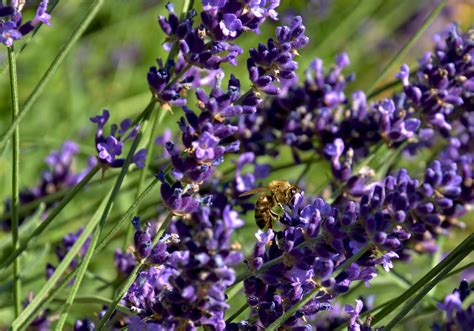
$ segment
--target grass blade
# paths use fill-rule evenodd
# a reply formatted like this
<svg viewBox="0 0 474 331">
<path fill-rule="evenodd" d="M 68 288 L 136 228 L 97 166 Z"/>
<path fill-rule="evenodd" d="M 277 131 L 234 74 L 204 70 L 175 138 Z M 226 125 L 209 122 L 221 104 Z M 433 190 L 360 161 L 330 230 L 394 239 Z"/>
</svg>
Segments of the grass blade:
<svg viewBox="0 0 474 331">
<path fill-rule="evenodd" d="M 418 302 L 445 277 L 446 274 L 455 267 L 469 254 L 472 249 L 460 252 L 449 264 L 447 264 L 446 268 L 441 271 L 433 280 L 428 283 L 409 301 L 403 306 L 401 311 L 384 327 L 384 331 L 388 331 L 390 330 L 409 313 Z"/>
<path fill-rule="evenodd" d="M 113 187 L 112 192 L 102 213 L 100 218 L 99 225 L 95 230 L 94 234 L 86 254 L 82 262 L 70 293 L 63 309 L 63 311 L 56 327 L 56 330 L 61 331 L 63 328 L 67 318 L 70 309 L 74 301 L 79 289 L 90 262 L 95 252 L 96 247 L 106 221 L 108 217 L 114 202 L 117 197 L 130 165 L 141 138 L 141 133 L 139 132 L 135 138 L 115 183 Z"/>
<path fill-rule="evenodd" d="M 11 223 L 12 245 L 13 249 L 17 249 L 19 246 L 19 216 L 18 212 L 19 206 L 19 164 L 20 136 L 19 127 L 16 127 L 13 133 L 12 154 L 12 184 L 11 207 Z M 8 47 L 8 56 L 10 83 L 12 123 L 19 112 L 19 100 L 17 75 L 16 56 L 13 44 L 11 47 Z M 21 267 L 19 259 L 15 259 L 13 266 L 13 283 L 14 281 L 13 292 L 14 310 L 15 316 L 18 316 L 21 310 L 21 301 L 22 297 L 21 290 L 21 280 L 19 276 Z"/>
<path fill-rule="evenodd" d="M 50 296 L 50 292 L 59 279 L 65 272 L 73 260 L 78 254 L 83 245 L 92 232 L 98 225 L 102 214 L 106 207 L 108 198 L 112 193 L 111 189 L 91 219 L 88 223 L 79 237 L 70 250 L 57 267 L 53 274 L 43 286 L 36 296 L 26 308 L 13 322 L 11 327 L 15 330 L 23 326 L 25 322 L 33 313 L 40 304 L 45 298 Z"/>
<path fill-rule="evenodd" d="M 145 180 L 147 173 L 148 168 L 149 168 L 153 152 L 154 142 L 153 138 L 156 132 L 156 128 L 163 118 L 165 111 L 162 109 L 161 113 L 157 112 L 152 114 L 153 118 L 148 137 L 145 143 L 147 146 L 147 153 L 144 166 L 141 170 L 139 179 L 136 191 L 136 195 L 135 200 L 137 200 L 140 195 L 142 191 Z M 133 228 L 132 224 L 129 224 L 124 240 L 122 248 L 125 250 L 132 237 L 133 232 Z M 139 209 L 140 203 L 137 203 L 135 208 Z M 146 130 L 144 128 L 144 133 Z"/>
<path fill-rule="evenodd" d="M 105 0 L 95 0 L 90 7 L 83 20 L 79 24 L 66 43 L 61 49 L 32 92 L 24 103 L 20 113 L 16 117 L 8 129 L 3 135 L 0 141 L 0 150 L 4 147 L 9 138 L 32 108 L 33 105 L 45 87 L 71 50 L 89 25 L 98 12 Z"/>
<path fill-rule="evenodd" d="M 84 261 L 80 261 L 76 268 L 64 277 L 59 283 L 56 288 L 53 289 L 46 298 L 43 299 L 36 307 L 30 315 L 25 321 L 22 325 L 29 325 L 42 308 L 47 306 L 66 286 L 77 274 L 81 265 Z M 93 258 L 105 249 L 112 239 L 114 235 L 125 222 L 125 221 L 130 220 L 131 216 L 135 210 L 137 201 L 135 201 L 129 208 L 126 213 L 122 216 L 121 220 L 116 223 L 113 228 L 104 238 L 101 238 L 100 243 L 94 254 Z M 154 187 L 159 181 L 156 178 L 144 191 L 137 200 L 141 201 L 151 192 Z"/>
<path fill-rule="evenodd" d="M 100 169 L 97 165 L 71 190 L 51 212 L 45 220 L 37 227 L 34 230 L 25 240 L 23 240 L 19 248 L 13 251 L 6 260 L 2 261 L 0 268 L 0 272 L 6 269 L 12 262 L 16 260 L 19 255 L 26 250 L 31 241 L 42 233 L 46 228 L 55 218 L 61 211 L 72 199 L 92 178 Z"/>
<path fill-rule="evenodd" d="M 427 18 L 425 19 L 420 28 L 416 32 L 390 61 L 385 67 L 382 71 L 377 77 L 371 86 L 367 91 L 367 95 L 372 96 L 376 90 L 377 86 L 385 77 L 394 64 L 401 60 L 421 36 L 430 25 L 446 4 L 448 0 L 443 0 L 431 12 Z"/>
<path fill-rule="evenodd" d="M 474 240 L 474 234 L 471 234 L 446 257 L 417 282 L 402 294 L 389 304 L 385 308 L 375 315 L 372 321 L 374 325 L 381 320 L 387 316 L 395 309 L 417 292 L 427 283 L 431 280 L 443 270 L 462 252 L 468 249 L 472 249 L 472 244 Z"/>
<path fill-rule="evenodd" d="M 88 304 L 88 303 L 104 305 L 110 305 L 113 301 L 105 297 L 90 295 L 87 296 L 77 296 L 76 295 L 75 302 Z M 119 304 L 118 306 L 117 304 L 117 311 L 118 311 L 125 314 L 129 316 L 131 316 L 136 315 L 132 312 L 125 306 Z M 65 303 L 67 299 L 65 298 L 56 298 L 52 300 L 60 303 Z"/>
</svg>

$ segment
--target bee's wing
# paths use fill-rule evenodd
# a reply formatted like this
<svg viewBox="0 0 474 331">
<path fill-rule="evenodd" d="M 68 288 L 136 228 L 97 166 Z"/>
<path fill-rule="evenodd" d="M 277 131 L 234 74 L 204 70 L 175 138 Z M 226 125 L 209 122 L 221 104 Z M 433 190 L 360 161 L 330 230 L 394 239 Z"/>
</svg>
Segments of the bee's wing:
<svg viewBox="0 0 474 331">
<path fill-rule="evenodd" d="M 239 197 L 242 197 L 252 195 L 257 193 L 261 193 L 270 191 L 270 189 L 265 187 L 260 187 L 262 188 L 257 188 L 244 192 L 239 195 Z"/>
</svg>

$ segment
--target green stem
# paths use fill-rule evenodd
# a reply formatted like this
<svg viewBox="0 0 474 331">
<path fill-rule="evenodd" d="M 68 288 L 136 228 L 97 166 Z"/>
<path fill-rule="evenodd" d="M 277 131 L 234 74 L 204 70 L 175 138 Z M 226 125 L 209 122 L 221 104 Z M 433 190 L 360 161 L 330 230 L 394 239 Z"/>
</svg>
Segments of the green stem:
<svg viewBox="0 0 474 331">
<path fill-rule="evenodd" d="M 377 311 L 378 311 L 383 308 L 395 301 L 398 298 L 394 298 L 387 301 L 386 301 L 378 306 L 366 311 L 360 315 L 361 318 L 372 314 Z M 442 280 L 445 280 L 450 277 L 456 274 L 474 266 L 474 262 L 472 262 L 456 269 L 449 273 L 444 275 L 444 276 Z M 344 329 L 344 328 L 348 326 L 346 324 L 342 324 L 337 327 L 336 327 L 334 331 L 336 331 Z M 363 281 L 360 281 L 358 285 L 356 285 L 356 287 L 363 284 Z"/>
<path fill-rule="evenodd" d="M 412 296 L 421 288 L 449 265 L 459 254 L 465 250 L 470 248 L 474 239 L 474 234 L 471 234 L 459 245 L 444 259 L 433 268 L 424 276 L 420 280 L 414 284 L 402 294 L 389 304 L 385 308 L 375 315 L 372 321 L 374 325 L 381 320 L 387 316 L 400 305 L 407 300 Z"/>
<path fill-rule="evenodd" d="M 226 324 L 232 323 L 231 322 L 245 311 L 249 306 L 247 302 L 246 302 L 235 312 L 226 320 Z"/>
<path fill-rule="evenodd" d="M 72 199 L 91 179 L 100 169 L 97 165 L 67 194 L 55 208 L 51 211 L 46 219 L 38 225 L 32 233 L 26 239 L 22 241 L 21 245 L 9 255 L 7 259 L 3 261 L 0 266 L 0 272 L 6 269 L 11 263 L 15 261 L 20 254 L 27 249 L 29 244 L 31 243 L 33 239 L 40 235 L 55 218 L 61 211 Z"/>
<path fill-rule="evenodd" d="M 147 173 L 151 160 L 153 154 L 154 140 L 153 138 L 156 132 L 157 126 L 162 120 L 166 112 L 162 109 L 161 113 L 156 112 L 152 114 L 153 118 L 152 125 L 150 129 L 149 134 L 145 143 L 147 146 L 147 152 L 145 161 L 143 169 L 141 169 L 140 175 L 136 191 L 135 199 L 137 200 L 141 193 L 143 189 L 144 184 Z M 125 251 L 130 242 L 133 235 L 133 225 L 129 223 L 122 247 L 124 251 Z M 137 204 L 136 206 L 137 210 L 141 204 Z"/>
<path fill-rule="evenodd" d="M 65 288 L 70 281 L 76 276 L 83 261 L 81 261 L 76 268 L 64 277 L 54 289 L 52 289 L 48 296 L 44 298 L 33 308 L 31 313 L 26 320 L 21 324 L 25 325 L 29 325 L 33 319 L 37 316 L 39 312 L 43 307 L 47 306 L 56 295 Z M 130 219 L 130 217 L 135 209 L 137 201 L 135 201 L 129 208 L 122 218 L 114 227 L 105 237 L 106 238 L 100 240 L 100 244 L 95 252 L 94 257 L 106 248 L 112 239 L 114 234 L 117 232 L 121 225 L 125 224 L 125 221 Z M 148 194 L 156 184 L 159 180 L 156 180 L 147 187 L 138 200 L 143 200 Z"/>
<path fill-rule="evenodd" d="M 336 277 L 338 276 L 348 268 L 351 264 L 355 262 L 361 257 L 371 248 L 372 244 L 373 243 L 369 242 L 361 248 L 356 254 L 352 255 L 349 259 L 345 260 L 342 264 L 337 267 L 336 270 L 339 270 L 339 274 Z"/>
<path fill-rule="evenodd" d="M 318 159 L 317 154 L 314 154 L 313 157 L 310 158 L 309 162 L 308 162 L 303 170 L 298 177 L 295 183 L 295 185 L 297 185 L 298 186 L 305 176 L 310 170 L 312 166 L 316 163 L 317 163 Z"/>
<path fill-rule="evenodd" d="M 45 297 L 41 300 L 40 304 L 33 308 L 31 313 L 18 328 L 11 328 L 15 330 L 22 328 L 22 329 L 31 324 L 36 317 L 39 313 L 42 308 L 47 306 L 51 303 L 58 293 L 65 289 L 68 285 L 73 279 L 76 273 L 72 272 L 64 277 L 60 282 L 56 288 L 52 289 L 49 295 Z"/>
<path fill-rule="evenodd" d="M 424 21 L 421 26 L 416 32 L 390 61 L 385 67 L 382 71 L 377 77 L 371 86 L 367 91 L 367 95 L 372 95 L 376 89 L 378 84 L 383 80 L 388 73 L 392 66 L 402 59 L 430 25 L 446 4 L 448 0 L 444 0 L 435 8 L 432 11 L 429 15 Z"/>
<path fill-rule="evenodd" d="M 410 312 L 419 301 L 445 277 L 445 275 L 464 259 L 470 252 L 470 250 L 466 250 L 459 253 L 433 280 L 428 283 L 409 301 L 404 305 L 402 309 L 384 328 L 385 331 L 389 331 Z"/>
<path fill-rule="evenodd" d="M 134 282 L 136 278 L 145 265 L 148 259 L 142 259 L 134 268 L 126 280 L 122 284 L 118 290 L 115 297 L 113 301 L 109 306 L 105 314 L 102 318 L 97 325 L 97 330 L 101 331 L 115 310 L 116 306 L 124 296 L 130 287 Z M 162 235 L 167 228 L 173 217 L 171 211 L 167 216 L 166 220 L 162 223 L 154 238 L 152 244 L 152 248 L 156 245 L 161 238 Z"/>
<path fill-rule="evenodd" d="M 54 287 L 57 282 L 64 273 L 69 268 L 70 264 L 77 255 L 92 232 L 98 226 L 102 214 L 106 207 L 108 198 L 112 193 L 111 189 L 106 198 L 103 201 L 100 206 L 85 227 L 83 231 L 68 253 L 66 255 L 57 267 L 53 274 L 43 286 L 36 296 L 26 308 L 12 323 L 12 329 L 16 330 L 23 326 L 26 320 L 33 315 L 34 312 L 46 298 L 50 296 L 50 292 Z"/>
<path fill-rule="evenodd" d="M 4 147 L 9 138 L 32 108 L 33 105 L 45 87 L 73 47 L 80 37 L 84 32 L 98 12 L 104 1 L 105 0 L 95 0 L 90 7 L 83 20 L 79 24 L 66 43 L 61 49 L 58 54 L 44 74 L 28 98 L 23 105 L 21 112 L 16 117 L 6 132 L 2 137 L 0 141 L 0 150 Z"/>
<path fill-rule="evenodd" d="M 471 262 L 454 270 L 448 274 L 447 273 L 446 278 L 450 277 L 460 272 L 470 268 L 474 267 L 474 262 Z"/>
<path fill-rule="evenodd" d="M 159 181 L 158 179 L 154 179 L 136 199 L 126 212 L 123 215 L 118 222 L 114 222 L 114 227 L 101 239 L 101 243 L 98 248 L 98 252 L 105 248 L 108 243 L 112 240 L 115 235 L 119 230 L 125 223 L 130 221 L 131 217 L 141 203 L 152 190 L 156 185 Z"/>
<path fill-rule="evenodd" d="M 76 278 L 67 300 L 63 309 L 63 311 L 56 327 L 56 330 L 61 331 L 63 328 L 72 305 L 74 301 L 91 260 L 93 256 L 101 234 L 114 202 L 116 199 L 129 168 L 136 150 L 141 139 L 141 133 L 139 132 L 135 138 L 129 151 L 120 173 L 115 183 L 105 208 L 101 215 L 98 227 L 95 230 L 93 237 L 86 254 L 80 267 Z"/>
<path fill-rule="evenodd" d="M 76 296 L 75 301 L 77 303 L 83 303 L 87 304 L 92 303 L 103 305 L 109 305 L 113 302 L 109 299 L 104 297 L 91 295 L 87 295 L 89 296 Z M 121 304 L 117 305 L 117 311 L 119 311 L 129 316 L 131 316 L 136 315 L 126 307 Z M 52 300 L 61 303 L 65 303 L 67 302 L 67 298 L 55 298 Z"/>
<path fill-rule="evenodd" d="M 321 287 L 317 286 L 313 289 L 301 299 L 298 303 L 294 305 L 281 316 L 276 320 L 268 327 L 265 329 L 270 331 L 275 330 L 281 326 L 286 320 L 295 314 L 298 310 L 309 302 L 317 293 L 321 291 Z"/>
<path fill-rule="evenodd" d="M 19 246 L 19 238 L 18 234 L 19 224 L 19 217 L 18 213 L 19 205 L 19 164 L 20 136 L 19 127 L 16 127 L 13 133 L 12 154 L 12 185 L 11 208 L 12 213 L 11 222 L 12 244 L 13 249 L 17 249 Z M 13 45 L 8 48 L 8 57 L 10 81 L 12 123 L 19 112 L 19 101 L 17 75 L 16 56 Z M 21 292 L 20 265 L 20 260 L 15 258 L 13 266 L 13 279 L 14 283 L 13 290 L 14 312 L 16 317 L 18 316 L 21 310 L 21 302 L 22 296 Z"/>
</svg>

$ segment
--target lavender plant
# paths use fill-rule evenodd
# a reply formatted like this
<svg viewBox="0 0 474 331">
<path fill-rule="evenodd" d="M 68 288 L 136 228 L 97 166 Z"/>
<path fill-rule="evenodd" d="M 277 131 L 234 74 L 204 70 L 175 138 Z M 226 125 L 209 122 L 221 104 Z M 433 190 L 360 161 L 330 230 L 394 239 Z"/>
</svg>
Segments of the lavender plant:
<svg viewBox="0 0 474 331">
<path fill-rule="evenodd" d="M 294 15 L 276 23 L 285 5 L 278 0 L 220 0 L 184 1 L 178 13 L 173 3 L 166 4 L 167 15 L 158 16 L 159 38 L 163 53 L 141 76 L 140 84 L 150 102 L 140 112 L 123 114 L 115 104 L 84 121 L 80 144 L 67 140 L 44 160 L 49 168 L 41 173 L 39 184 L 20 191 L 20 125 L 56 69 L 91 22 L 104 1 L 97 0 L 92 6 L 24 104 L 20 106 L 17 81 L 15 44 L 42 24 L 51 25 L 47 1 L 40 1 L 33 19 L 23 23 L 23 0 L 0 6 L 0 39 L 8 53 L 13 118 L 0 143 L 2 149 L 12 139 L 12 189 L 5 201 L 2 229 L 12 239 L 1 246 L 0 276 L 10 283 L 0 289 L 10 289 L 12 314 L 5 325 L 14 330 L 70 330 L 128 329 L 133 330 L 307 330 L 389 330 L 402 323 L 407 326 L 418 312 L 440 310 L 432 330 L 473 330 L 472 307 L 467 305 L 472 279 L 465 280 L 444 300 L 438 294 L 442 281 L 470 271 L 473 263 L 459 266 L 474 248 L 474 234 L 470 231 L 474 193 L 474 33 L 455 24 L 435 36 L 433 50 L 426 52 L 412 69 L 399 61 L 447 3 L 437 5 L 417 32 L 392 58 L 373 86 L 366 89 L 348 70 L 353 68 L 349 52 L 340 52 L 328 68 L 320 58 L 305 61 L 313 36 L 302 16 Z M 38 286 L 25 298 L 22 292 L 29 270 L 27 261 L 44 242 L 53 243 L 57 258 L 44 261 Z M 377 291 L 378 284 L 394 280 L 405 287 L 402 295 Z M 372 93 L 394 64 L 401 65 L 394 82 Z M 79 146 L 88 144 L 95 153 L 85 160 L 78 157 Z M 80 206 L 80 216 L 62 219 L 72 206 Z M 447 247 L 445 238 L 464 239 Z M 119 124 L 106 125 L 112 117 Z M 92 304 L 84 310 L 82 303 Z"/>
</svg>

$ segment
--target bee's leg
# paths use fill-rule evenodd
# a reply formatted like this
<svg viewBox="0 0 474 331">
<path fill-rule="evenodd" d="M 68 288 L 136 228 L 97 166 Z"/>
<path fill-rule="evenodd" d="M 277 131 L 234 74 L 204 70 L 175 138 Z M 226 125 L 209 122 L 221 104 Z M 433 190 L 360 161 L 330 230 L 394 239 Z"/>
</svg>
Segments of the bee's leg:
<svg viewBox="0 0 474 331">
<path fill-rule="evenodd" d="M 279 218 L 283 216 L 284 215 L 284 211 L 285 211 L 284 207 L 281 203 L 277 203 L 277 205 L 276 203 L 277 209 L 278 210 L 274 211 L 278 216 Z"/>
</svg>

